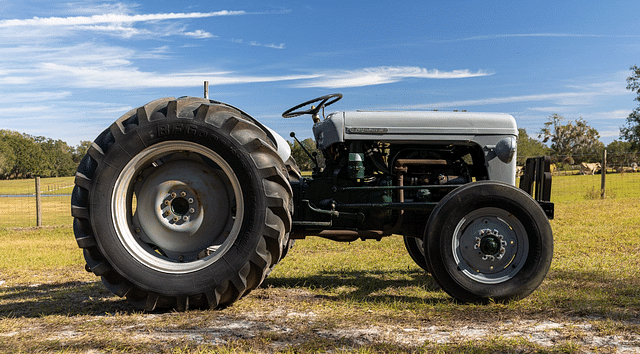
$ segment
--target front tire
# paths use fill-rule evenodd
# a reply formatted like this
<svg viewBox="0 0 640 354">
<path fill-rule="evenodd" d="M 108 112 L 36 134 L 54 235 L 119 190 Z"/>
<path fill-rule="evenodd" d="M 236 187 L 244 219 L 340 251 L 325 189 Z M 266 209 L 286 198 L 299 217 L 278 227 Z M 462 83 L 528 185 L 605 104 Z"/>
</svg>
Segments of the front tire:
<svg viewBox="0 0 640 354">
<path fill-rule="evenodd" d="M 428 266 L 434 278 L 447 293 L 461 302 L 483 303 L 492 300 L 500 302 L 524 298 L 538 287 L 548 272 L 553 255 L 553 239 L 551 227 L 545 214 L 536 201 L 523 191 L 510 185 L 487 181 L 466 184 L 453 191 L 442 199 L 431 214 L 424 235 Z"/>
<path fill-rule="evenodd" d="M 80 164 L 72 197 L 72 210 L 76 240 L 83 250 L 88 270 L 101 277 L 108 289 L 144 310 L 164 309 L 213 308 L 229 305 L 258 286 L 281 257 L 291 226 L 291 189 L 286 177 L 286 169 L 269 137 L 247 116 L 233 107 L 204 99 L 184 97 L 176 100 L 171 98 L 157 100 L 124 115 L 98 137 Z"/>
</svg>

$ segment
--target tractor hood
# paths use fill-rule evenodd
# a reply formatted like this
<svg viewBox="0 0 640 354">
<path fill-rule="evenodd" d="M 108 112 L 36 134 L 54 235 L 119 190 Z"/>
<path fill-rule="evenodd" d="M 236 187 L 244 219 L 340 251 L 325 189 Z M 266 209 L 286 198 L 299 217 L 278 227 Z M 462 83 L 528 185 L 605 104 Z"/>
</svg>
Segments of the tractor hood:
<svg viewBox="0 0 640 354">
<path fill-rule="evenodd" d="M 323 149 L 336 143 L 354 140 L 373 140 L 389 142 L 431 142 L 474 141 L 480 136 L 518 136 L 515 120 L 511 115 L 502 113 L 483 113 L 432 111 L 346 111 L 333 113 L 327 116 L 325 120 L 316 124 L 313 129 L 314 135 L 319 149 Z"/>
</svg>

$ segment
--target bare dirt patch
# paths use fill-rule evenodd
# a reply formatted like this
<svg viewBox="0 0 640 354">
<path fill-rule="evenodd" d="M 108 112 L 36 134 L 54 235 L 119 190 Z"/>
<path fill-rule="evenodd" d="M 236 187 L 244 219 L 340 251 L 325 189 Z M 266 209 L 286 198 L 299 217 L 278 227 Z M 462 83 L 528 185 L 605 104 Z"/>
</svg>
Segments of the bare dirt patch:
<svg viewBox="0 0 640 354">
<path fill-rule="evenodd" d="M 394 319 L 384 320 L 384 316 L 372 310 L 366 310 L 350 324 L 343 319 L 331 318 L 333 302 L 307 291 L 296 289 L 259 289 L 246 298 L 247 306 L 237 306 L 217 311 L 192 311 L 184 313 L 142 313 L 134 312 L 70 316 L 55 316 L 44 320 L 36 318 L 4 318 L 0 332 L 0 341 L 19 342 L 30 339 L 40 349 L 76 348 L 80 353 L 94 350 L 127 351 L 132 348 L 168 352 L 177 347 L 190 348 L 194 350 L 238 350 L 264 353 L 313 350 L 314 342 L 325 348 L 337 348 L 341 351 L 361 350 L 366 348 L 374 353 L 381 344 L 393 351 L 419 351 L 432 346 L 471 344 L 482 346 L 491 341 L 506 343 L 520 352 L 555 351 L 559 348 L 569 348 L 566 352 L 583 352 L 640 353 L 640 320 L 612 322 L 603 318 L 561 317 L 550 319 L 500 318 L 475 320 L 450 318 L 445 320 L 415 317 L 408 321 Z M 371 318 L 371 324 L 367 325 L 366 317 Z M 114 300 L 118 307 L 121 300 Z"/>
</svg>

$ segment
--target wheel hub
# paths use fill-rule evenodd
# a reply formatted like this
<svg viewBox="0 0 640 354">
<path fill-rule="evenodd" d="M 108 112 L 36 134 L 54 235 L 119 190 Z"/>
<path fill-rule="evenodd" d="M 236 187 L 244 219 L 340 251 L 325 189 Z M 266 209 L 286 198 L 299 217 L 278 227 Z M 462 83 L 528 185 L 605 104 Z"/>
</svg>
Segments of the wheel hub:
<svg viewBox="0 0 640 354">
<path fill-rule="evenodd" d="M 474 249 L 480 250 L 482 256 L 482 260 L 489 261 L 493 261 L 502 259 L 506 251 L 507 242 L 505 241 L 503 236 L 499 234 L 498 230 L 484 229 L 479 231 L 479 236 L 475 240 Z"/>
<path fill-rule="evenodd" d="M 165 219 L 168 224 L 179 226 L 189 222 L 194 218 L 197 218 L 200 206 L 194 193 L 186 188 L 175 188 L 168 191 L 168 192 L 161 205 L 159 211 L 161 213 L 161 217 Z"/>
<path fill-rule="evenodd" d="M 490 207 L 484 207 L 471 212 L 460 221 L 456 228 L 455 235 L 452 241 L 453 256 L 458 269 L 468 277 L 481 283 L 490 284 L 500 283 L 513 277 L 523 266 L 528 250 L 527 232 L 519 221 L 510 213 L 502 209 Z"/>
</svg>

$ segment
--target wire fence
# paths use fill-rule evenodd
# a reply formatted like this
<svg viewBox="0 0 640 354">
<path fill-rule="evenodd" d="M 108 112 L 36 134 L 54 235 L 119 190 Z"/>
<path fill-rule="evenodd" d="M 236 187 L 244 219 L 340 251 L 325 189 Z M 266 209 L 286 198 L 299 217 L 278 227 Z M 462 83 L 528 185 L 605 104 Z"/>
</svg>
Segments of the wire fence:
<svg viewBox="0 0 640 354">
<path fill-rule="evenodd" d="M 553 174 L 551 202 L 558 203 L 607 198 L 640 198 L 640 153 L 607 153 L 606 160 L 604 155 L 552 156 L 552 176 Z M 34 179 L 26 180 L 8 180 L 0 181 L 0 228 L 26 228 L 38 226 L 38 217 L 36 201 L 36 184 Z M 70 199 L 74 184 L 74 177 L 65 177 L 61 178 L 42 178 L 40 182 L 41 192 L 40 217 L 42 226 L 71 225 Z"/>
<path fill-rule="evenodd" d="M 36 179 L 14 180 L 6 180 L 0 181 L 0 228 L 25 228 L 38 226 L 38 218 L 43 226 L 71 225 L 72 221 L 70 209 L 71 194 L 74 184 L 74 177 L 65 177 L 61 178 L 40 178 L 40 189 L 41 195 L 39 209 L 37 204 Z"/>
<path fill-rule="evenodd" d="M 617 198 L 640 198 L 640 170 L 639 165 L 640 153 L 610 153 L 606 151 L 601 154 L 565 156 L 551 156 L 551 171 L 553 176 L 551 200 L 556 203 L 588 199 Z"/>
</svg>

